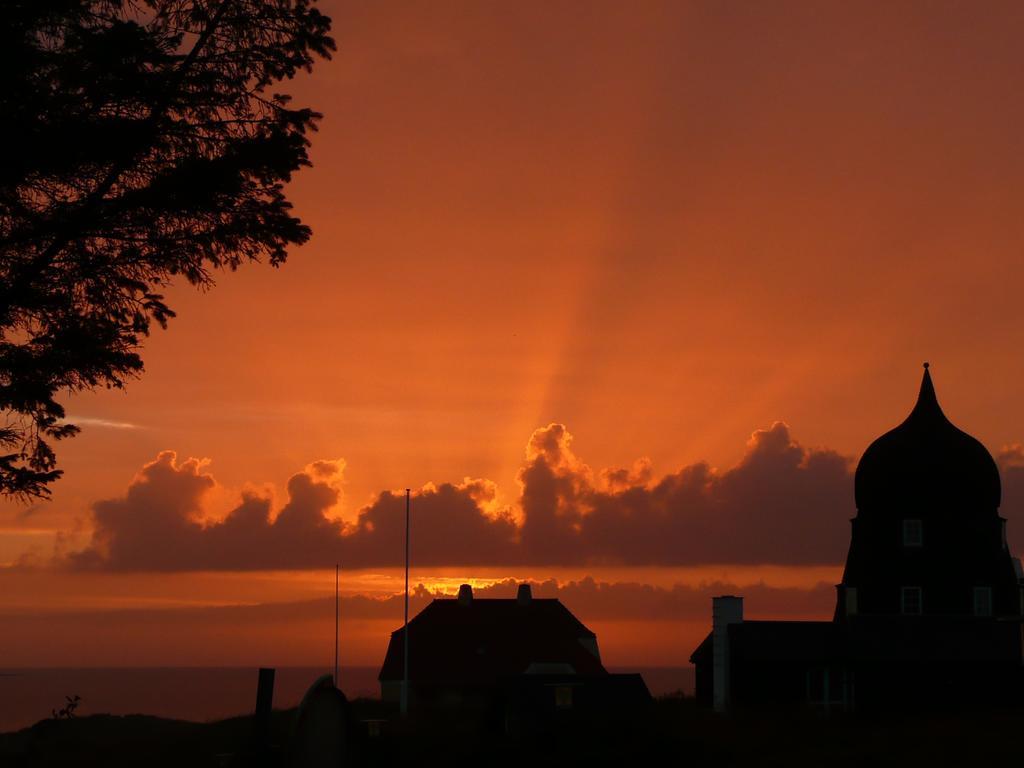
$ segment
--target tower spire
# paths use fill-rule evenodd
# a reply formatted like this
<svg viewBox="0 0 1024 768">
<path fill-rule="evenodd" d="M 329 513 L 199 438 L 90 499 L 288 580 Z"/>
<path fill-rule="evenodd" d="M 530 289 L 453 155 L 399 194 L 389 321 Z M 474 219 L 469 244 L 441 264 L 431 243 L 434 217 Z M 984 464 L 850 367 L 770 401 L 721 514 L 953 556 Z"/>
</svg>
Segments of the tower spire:
<svg viewBox="0 0 1024 768">
<path fill-rule="evenodd" d="M 911 418 L 915 417 L 920 418 L 924 417 L 946 419 L 938 402 L 933 382 L 929 370 L 930 366 L 928 362 L 923 362 L 924 370 L 918 398 L 914 408 L 910 414 Z"/>
</svg>

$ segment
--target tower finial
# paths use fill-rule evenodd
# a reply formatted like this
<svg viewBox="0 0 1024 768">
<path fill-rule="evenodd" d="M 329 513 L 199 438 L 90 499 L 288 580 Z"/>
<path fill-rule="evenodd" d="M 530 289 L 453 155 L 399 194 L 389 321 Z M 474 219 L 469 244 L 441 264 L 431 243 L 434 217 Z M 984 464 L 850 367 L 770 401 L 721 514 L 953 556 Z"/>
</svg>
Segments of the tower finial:
<svg viewBox="0 0 1024 768">
<path fill-rule="evenodd" d="M 917 402 L 911 414 L 911 417 L 936 417 L 946 419 L 938 403 L 934 387 L 929 369 L 929 363 L 925 362 L 923 365 L 924 368 Z"/>
</svg>

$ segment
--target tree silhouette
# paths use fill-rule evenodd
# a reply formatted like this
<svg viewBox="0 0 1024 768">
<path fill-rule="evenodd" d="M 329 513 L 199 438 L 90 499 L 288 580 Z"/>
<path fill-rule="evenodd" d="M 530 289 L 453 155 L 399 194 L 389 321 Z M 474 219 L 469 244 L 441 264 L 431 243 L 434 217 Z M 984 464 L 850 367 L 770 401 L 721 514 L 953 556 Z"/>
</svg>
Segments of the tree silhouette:
<svg viewBox="0 0 1024 768">
<path fill-rule="evenodd" d="M 119 387 L 143 370 L 139 347 L 154 321 L 164 328 L 174 314 L 160 293 L 175 277 L 201 287 L 211 285 L 214 271 L 262 259 L 276 266 L 285 260 L 288 246 L 307 241 L 312 232 L 293 215 L 283 187 L 295 170 L 308 165 L 308 135 L 321 115 L 307 108 L 294 108 L 272 87 L 331 54 L 330 20 L 307 0 L 11 0 L 0 8 L 0 138 L 5 158 L 0 165 L 0 411 L 0 494 L 25 498 L 49 495 L 49 484 L 61 475 L 50 441 L 76 434 L 56 396 L 97 387 Z"/>
<path fill-rule="evenodd" d="M 66 701 L 64 706 L 60 709 L 51 709 L 52 718 L 58 720 L 65 720 L 74 719 L 76 711 L 81 702 L 81 697 L 77 694 L 70 696 L 65 696 Z"/>
</svg>

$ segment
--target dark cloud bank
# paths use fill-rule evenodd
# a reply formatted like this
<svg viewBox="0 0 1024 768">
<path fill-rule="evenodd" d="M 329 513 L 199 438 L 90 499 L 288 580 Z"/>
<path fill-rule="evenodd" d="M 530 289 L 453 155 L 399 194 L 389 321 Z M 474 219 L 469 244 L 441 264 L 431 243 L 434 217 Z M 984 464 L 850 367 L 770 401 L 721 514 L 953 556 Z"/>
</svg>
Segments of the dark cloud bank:
<svg viewBox="0 0 1024 768">
<path fill-rule="evenodd" d="M 535 597 L 560 599 L 575 612 L 592 620 L 629 621 L 703 621 L 708 617 L 712 596 L 729 593 L 745 595 L 754 616 L 797 617 L 828 614 L 833 610 L 835 589 L 831 584 L 819 583 L 803 588 L 770 586 L 763 583 L 742 585 L 719 581 L 690 585 L 678 584 L 668 587 L 632 582 L 605 582 L 588 577 L 559 584 L 555 579 L 530 582 Z M 303 621 L 327 621 L 333 619 L 334 597 L 295 601 L 240 605 L 189 607 L 166 607 L 71 611 L 55 613 L 12 613 L 7 617 L 46 623 L 62 618 L 115 622 L 120 625 L 160 622 L 173 615 L 174 621 L 190 625 L 208 625 L 212 619 L 218 619 L 228 626 L 268 626 L 274 624 L 288 625 Z M 341 613 L 346 621 L 380 619 L 400 623 L 403 615 L 403 597 L 401 593 L 382 597 L 355 594 L 343 596 L 340 602 Z M 515 596 L 520 582 L 509 579 L 473 589 L 476 598 L 510 598 Z M 410 593 L 410 613 L 419 613 L 432 599 L 453 596 L 418 583 Z"/>
<path fill-rule="evenodd" d="M 830 450 L 810 449 L 795 442 L 782 422 L 754 433 L 739 464 L 720 472 L 703 462 L 654 479 L 648 460 L 640 460 L 630 469 L 608 469 L 595 473 L 571 452 L 571 436 L 563 425 L 553 424 L 533 432 L 519 475 L 521 487 L 517 516 L 509 509 L 495 509 L 496 487 L 491 481 L 475 480 L 431 486 L 414 493 L 413 557 L 418 566 L 463 565 L 570 565 L 835 564 L 844 561 L 853 509 L 852 460 Z M 329 567 L 338 561 L 350 569 L 399 565 L 403 555 L 404 496 L 386 491 L 359 512 L 357 523 L 347 525 L 325 515 L 338 501 L 339 462 L 316 462 L 288 480 L 288 502 L 274 515 L 270 498 L 249 491 L 223 521 L 202 522 L 203 499 L 216 482 L 195 459 L 178 463 L 173 452 L 163 452 L 140 472 L 122 497 L 93 504 L 94 538 L 84 551 L 61 556 L 62 563 L 75 568 L 133 571 L 288 569 Z M 1004 515 L 1011 518 L 1024 500 L 1024 450 L 1013 446 L 999 455 L 1004 485 Z"/>
</svg>

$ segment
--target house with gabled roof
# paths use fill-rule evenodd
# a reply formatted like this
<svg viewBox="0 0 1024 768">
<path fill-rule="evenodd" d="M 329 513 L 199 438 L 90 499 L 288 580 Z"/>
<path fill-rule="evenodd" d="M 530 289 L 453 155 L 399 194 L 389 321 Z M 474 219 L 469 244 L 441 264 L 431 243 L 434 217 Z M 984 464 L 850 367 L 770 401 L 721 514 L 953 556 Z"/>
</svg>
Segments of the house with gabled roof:
<svg viewBox="0 0 1024 768">
<path fill-rule="evenodd" d="M 516 599 L 480 599 L 473 596 L 471 585 L 462 585 L 457 598 L 437 598 L 409 622 L 409 700 L 411 709 L 493 708 L 498 706 L 557 712 L 609 704 L 607 698 L 651 700 L 640 675 L 612 675 L 602 664 L 596 635 L 571 613 L 560 600 L 534 598 L 529 584 L 520 584 Z M 383 700 L 399 702 L 405 673 L 403 628 L 393 631 L 379 677 Z"/>
</svg>

